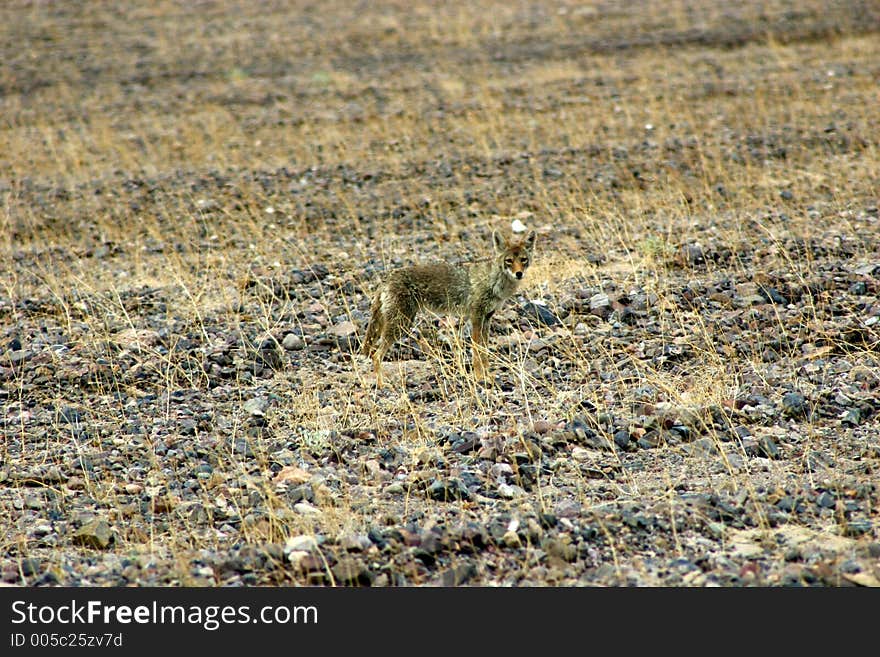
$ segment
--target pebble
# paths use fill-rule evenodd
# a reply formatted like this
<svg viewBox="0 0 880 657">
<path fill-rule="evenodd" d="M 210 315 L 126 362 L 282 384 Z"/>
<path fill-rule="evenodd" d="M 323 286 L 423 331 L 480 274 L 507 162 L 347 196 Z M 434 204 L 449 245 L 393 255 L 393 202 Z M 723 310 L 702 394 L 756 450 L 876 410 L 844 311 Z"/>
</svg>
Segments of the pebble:
<svg viewBox="0 0 880 657">
<path fill-rule="evenodd" d="M 829 492 L 823 492 L 816 498 L 816 503 L 819 507 L 824 508 L 833 508 L 837 505 L 835 499 Z"/>
<path fill-rule="evenodd" d="M 544 302 L 535 300 L 525 301 L 522 306 L 523 312 L 527 317 L 536 319 L 542 324 L 548 326 L 556 326 L 562 323 L 560 319 L 550 310 Z"/>
<path fill-rule="evenodd" d="M 349 337 L 357 333 L 357 326 L 351 321 L 345 321 L 331 326 L 327 331 L 329 334 L 339 338 Z"/>
<path fill-rule="evenodd" d="M 614 442 L 620 449 L 624 450 L 628 448 L 630 444 L 631 437 L 628 431 L 624 430 L 618 430 L 613 434 L 613 438 Z"/>
<path fill-rule="evenodd" d="M 261 396 L 259 397 L 255 397 L 250 399 L 245 402 L 243 407 L 246 412 L 253 416 L 263 416 L 269 405 L 269 400 L 265 397 Z"/>
<path fill-rule="evenodd" d="M 477 573 L 476 567 L 470 563 L 465 564 L 460 564 L 444 571 L 441 575 L 441 582 L 444 587 L 452 587 L 464 584 L 473 578 Z"/>
<path fill-rule="evenodd" d="M 470 493 L 460 480 L 456 479 L 435 479 L 428 487 L 427 491 L 428 495 L 431 499 L 439 501 L 468 500 L 472 497 Z"/>
<path fill-rule="evenodd" d="M 345 550 L 353 552 L 360 552 L 369 549 L 373 544 L 368 535 L 349 532 L 347 532 L 340 535 L 337 539 L 337 543 Z"/>
<path fill-rule="evenodd" d="M 372 581 L 373 575 L 364 563 L 360 559 L 348 557 L 343 557 L 330 569 L 336 581 L 340 583 L 352 585 L 362 585 L 369 586 Z"/>
<path fill-rule="evenodd" d="M 607 294 L 602 293 L 598 293 L 589 298 L 589 307 L 591 313 L 604 319 L 610 315 L 612 310 L 612 305 L 610 299 Z"/>
<path fill-rule="evenodd" d="M 296 334 L 292 333 L 288 333 L 284 338 L 282 342 L 282 346 L 285 350 L 290 351 L 302 350 L 305 346 L 303 338 Z"/>
<path fill-rule="evenodd" d="M 536 434 L 542 435 L 547 433 L 555 427 L 552 423 L 545 420 L 537 420 L 532 424 L 532 429 Z"/>
<path fill-rule="evenodd" d="M 106 549 L 114 542 L 115 537 L 108 522 L 103 519 L 96 519 L 84 525 L 73 534 L 72 541 L 74 544 L 97 549 Z"/>
<path fill-rule="evenodd" d="M 301 501 L 293 505 L 293 509 L 298 513 L 302 515 L 318 515 L 323 514 L 321 510 L 310 503 L 306 501 Z"/>
<path fill-rule="evenodd" d="M 285 542 L 283 551 L 286 555 L 292 552 L 304 551 L 306 552 L 317 549 L 319 544 L 317 536 L 308 534 L 306 535 L 290 536 Z"/>
<path fill-rule="evenodd" d="M 788 416 L 794 418 L 802 418 L 807 416 L 809 409 L 804 395 L 798 392 L 789 392 L 784 395 L 782 399 L 783 412 Z"/>
<path fill-rule="evenodd" d="M 497 486 L 498 493 L 502 498 L 509 499 L 513 499 L 525 495 L 525 491 L 519 486 L 502 483 Z"/>
<path fill-rule="evenodd" d="M 870 519 L 852 519 L 847 521 L 844 527 L 844 534 L 847 536 L 861 536 L 870 533 L 874 527 Z"/>
</svg>

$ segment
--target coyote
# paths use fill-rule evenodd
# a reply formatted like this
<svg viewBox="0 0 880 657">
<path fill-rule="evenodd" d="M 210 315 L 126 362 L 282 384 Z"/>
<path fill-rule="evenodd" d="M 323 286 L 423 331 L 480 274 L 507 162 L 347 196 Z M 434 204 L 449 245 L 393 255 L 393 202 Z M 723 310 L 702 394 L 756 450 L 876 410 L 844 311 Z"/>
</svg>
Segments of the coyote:
<svg viewBox="0 0 880 657">
<path fill-rule="evenodd" d="M 533 230 L 523 237 L 506 239 L 497 230 L 492 235 L 495 252 L 491 260 L 466 267 L 444 263 L 411 266 L 390 272 L 378 290 L 371 305 L 371 316 L 362 346 L 362 354 L 372 358 L 378 388 L 383 386 L 381 362 L 392 345 L 410 329 L 418 312 L 422 310 L 459 315 L 470 320 L 473 345 L 473 372 L 476 379 L 485 380 L 487 368 L 485 346 L 489 320 L 502 303 L 515 292 L 529 265 L 536 237 Z"/>
</svg>

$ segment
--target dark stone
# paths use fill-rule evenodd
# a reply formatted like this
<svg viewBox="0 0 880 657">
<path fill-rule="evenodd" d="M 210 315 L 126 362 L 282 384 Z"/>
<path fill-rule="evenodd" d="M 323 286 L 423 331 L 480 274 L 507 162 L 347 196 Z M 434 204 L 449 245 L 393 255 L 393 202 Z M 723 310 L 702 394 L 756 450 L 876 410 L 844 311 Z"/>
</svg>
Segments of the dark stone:
<svg viewBox="0 0 880 657">
<path fill-rule="evenodd" d="M 854 537 L 855 536 L 861 536 L 872 531 L 872 522 L 868 519 L 853 519 L 846 522 L 844 529 L 845 535 Z"/>
<path fill-rule="evenodd" d="M 750 437 L 742 439 L 742 444 L 745 452 L 748 456 L 757 457 L 764 457 L 774 459 L 780 458 L 780 452 L 774 441 L 768 436 L 764 436 L 758 439 Z"/>
<path fill-rule="evenodd" d="M 613 439 L 616 445 L 621 449 L 627 449 L 629 445 L 630 441 L 630 435 L 628 431 L 624 430 L 619 430 L 614 433 Z"/>
<path fill-rule="evenodd" d="M 21 572 L 26 578 L 37 574 L 40 572 L 42 563 L 38 558 L 25 558 L 20 561 L 19 565 Z"/>
<path fill-rule="evenodd" d="M 114 541 L 114 535 L 107 521 L 102 519 L 97 519 L 88 523 L 75 532 L 72 538 L 73 544 L 98 549 L 107 549 Z"/>
<path fill-rule="evenodd" d="M 774 288 L 770 287 L 760 286 L 758 291 L 761 296 L 771 303 L 781 305 L 788 305 L 788 299 Z"/>
<path fill-rule="evenodd" d="M 544 304 L 527 301 L 522 304 L 523 314 L 529 319 L 535 319 L 540 323 L 549 326 L 556 326 L 561 324 L 561 320 Z"/>
<path fill-rule="evenodd" d="M 60 409 L 57 414 L 57 420 L 64 423 L 71 424 L 78 424 L 82 422 L 83 416 L 79 410 L 69 406 L 67 406 Z"/>
<path fill-rule="evenodd" d="M 441 576 L 441 582 L 443 586 L 450 587 L 462 585 L 477 575 L 477 568 L 472 563 L 466 563 L 457 565 L 444 571 Z"/>
<path fill-rule="evenodd" d="M 301 501 L 306 501 L 311 503 L 315 502 L 314 490 L 310 484 L 306 483 L 292 488 L 288 488 L 285 494 L 286 500 L 292 505 Z"/>
<path fill-rule="evenodd" d="M 284 364 L 282 350 L 276 340 L 265 340 L 254 354 L 254 364 L 258 366 L 263 366 L 273 370 L 277 370 L 282 369 Z"/>
<path fill-rule="evenodd" d="M 255 455 L 250 445 L 250 441 L 242 438 L 233 440 L 232 449 L 233 453 L 247 457 L 254 457 Z"/>
<path fill-rule="evenodd" d="M 539 525 L 544 529 L 548 529 L 552 528 L 556 526 L 558 522 L 556 515 L 549 513 L 541 513 L 538 517 Z"/>
<path fill-rule="evenodd" d="M 841 420 L 842 423 L 852 426 L 856 426 L 860 424 L 862 420 L 862 414 L 860 408 L 856 407 L 857 408 L 852 408 L 846 411 L 843 418 Z"/>
<path fill-rule="evenodd" d="M 464 432 L 461 436 L 456 435 L 454 439 L 451 441 L 452 445 L 451 450 L 456 453 L 462 454 L 474 451 L 480 446 L 480 440 L 477 434 L 473 432 Z"/>
<path fill-rule="evenodd" d="M 471 494 L 460 480 L 454 478 L 450 479 L 436 479 L 428 486 L 427 493 L 430 498 L 439 501 L 466 500 L 471 499 Z"/>
<path fill-rule="evenodd" d="M 373 574 L 360 559 L 343 557 L 330 569 L 337 582 L 349 585 L 364 586 L 370 586 L 373 579 Z"/>
<path fill-rule="evenodd" d="M 834 497 L 830 493 L 826 492 L 822 492 L 816 499 L 816 503 L 819 507 L 824 508 L 834 508 L 836 503 Z"/>
<path fill-rule="evenodd" d="M 793 418 L 805 418 L 809 413 L 809 407 L 805 398 L 800 392 L 789 392 L 784 395 L 782 399 L 783 410 L 786 415 Z"/>
</svg>

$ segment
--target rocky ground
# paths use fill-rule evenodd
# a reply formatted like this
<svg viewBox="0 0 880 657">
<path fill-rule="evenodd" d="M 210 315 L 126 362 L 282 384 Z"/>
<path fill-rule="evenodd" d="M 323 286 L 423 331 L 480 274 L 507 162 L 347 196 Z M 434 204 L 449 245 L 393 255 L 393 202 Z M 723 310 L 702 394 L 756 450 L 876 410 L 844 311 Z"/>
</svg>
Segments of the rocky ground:
<svg viewBox="0 0 880 657">
<path fill-rule="evenodd" d="M 421 3 L 307 7 L 229 2 L 140 7 L 11 4 L 0 10 L 3 27 L 27 38 L 2 43 L 0 176 L 3 228 L 0 312 L 0 580 L 25 585 L 411 585 L 870 586 L 880 585 L 880 234 L 876 86 L 880 73 L 880 7 L 875 3 L 665 3 L 654 11 L 624 3 L 475 3 L 467 8 Z M 493 382 L 472 382 L 465 329 L 447 318 L 425 317 L 385 362 L 389 387 L 376 391 L 368 362 L 356 354 L 381 272 L 420 259 L 468 260 L 487 256 L 491 231 L 517 220 L 538 231 L 539 243 L 526 285 L 492 321 Z"/>
</svg>

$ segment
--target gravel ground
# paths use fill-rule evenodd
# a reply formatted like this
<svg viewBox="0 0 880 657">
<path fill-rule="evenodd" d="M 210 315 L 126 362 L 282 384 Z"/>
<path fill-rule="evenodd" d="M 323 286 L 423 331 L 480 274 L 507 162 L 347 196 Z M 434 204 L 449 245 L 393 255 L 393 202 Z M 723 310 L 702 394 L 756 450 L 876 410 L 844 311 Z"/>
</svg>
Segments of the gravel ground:
<svg viewBox="0 0 880 657">
<path fill-rule="evenodd" d="M 110 8 L 86 14 L 14 3 L 2 15 L 29 36 L 29 48 L 1 53 L 12 65 L 0 80 L 7 130 L 0 179 L 4 228 L 0 329 L 0 581 L 24 585 L 721 586 L 880 585 L 880 361 L 880 257 L 876 102 L 878 5 L 868 2 L 801 9 L 743 3 L 726 14 L 700 2 L 678 27 L 615 3 L 499 11 L 500 35 L 476 13 L 409 13 L 384 4 L 353 17 L 344 3 L 329 3 L 325 13 L 266 5 L 259 11 L 217 1 L 200 17 L 187 8 L 141 13 L 137 31 Z M 385 269 L 422 258 L 473 259 L 488 253 L 490 229 L 517 220 L 537 229 L 539 244 L 527 285 L 492 320 L 493 383 L 472 383 L 463 328 L 444 318 L 426 318 L 388 355 L 388 388 L 375 390 L 368 361 L 357 355 L 373 291 Z M 646 124 L 639 103 L 668 108 L 678 123 Z M 596 132 L 577 132 L 568 113 L 599 116 Z M 791 113 L 772 102 L 798 88 Z M 456 71 L 463 83 L 447 80 L 437 70 Z"/>
</svg>

